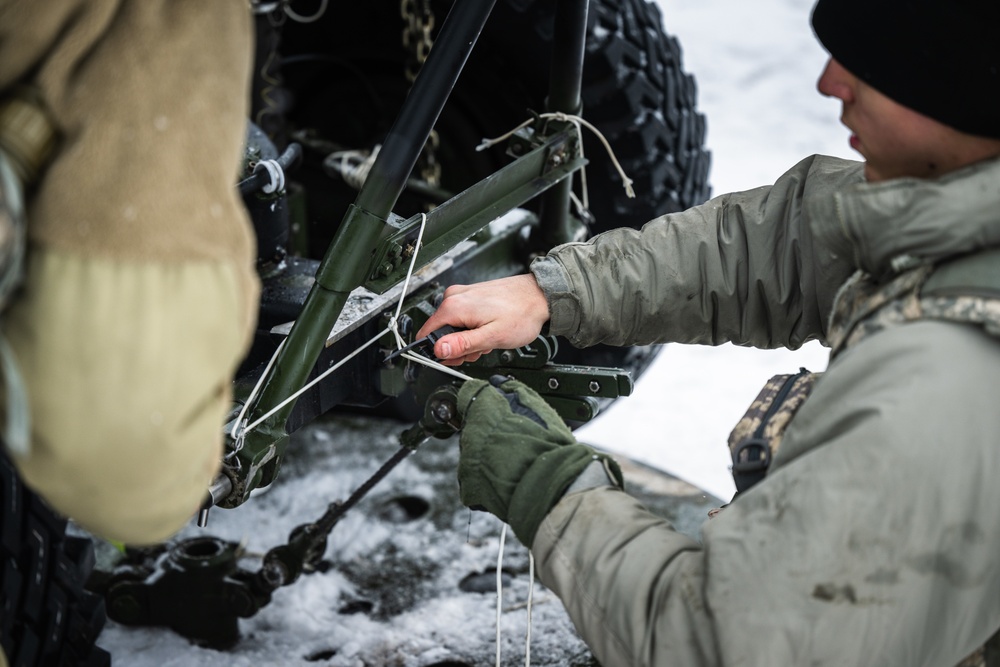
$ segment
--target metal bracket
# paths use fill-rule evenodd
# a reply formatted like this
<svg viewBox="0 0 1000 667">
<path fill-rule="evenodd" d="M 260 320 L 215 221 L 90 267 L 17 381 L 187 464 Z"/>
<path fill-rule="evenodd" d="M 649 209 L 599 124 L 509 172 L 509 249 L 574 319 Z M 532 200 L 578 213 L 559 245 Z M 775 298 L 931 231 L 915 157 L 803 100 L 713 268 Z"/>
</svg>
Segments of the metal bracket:
<svg viewBox="0 0 1000 667">
<path fill-rule="evenodd" d="M 417 268 L 422 267 L 481 230 L 505 212 L 516 208 L 548 189 L 585 165 L 587 161 L 581 157 L 576 132 L 565 123 L 548 123 L 557 126 L 552 134 L 544 137 L 527 128 L 519 132 L 520 145 L 533 148 L 488 178 L 474 185 L 428 213 L 423 239 L 417 262 Z M 367 275 L 366 288 L 377 293 L 383 292 L 404 278 L 416 243 L 422 220 L 422 215 L 416 215 L 397 225 L 397 230 L 381 241 L 375 251 Z"/>
</svg>

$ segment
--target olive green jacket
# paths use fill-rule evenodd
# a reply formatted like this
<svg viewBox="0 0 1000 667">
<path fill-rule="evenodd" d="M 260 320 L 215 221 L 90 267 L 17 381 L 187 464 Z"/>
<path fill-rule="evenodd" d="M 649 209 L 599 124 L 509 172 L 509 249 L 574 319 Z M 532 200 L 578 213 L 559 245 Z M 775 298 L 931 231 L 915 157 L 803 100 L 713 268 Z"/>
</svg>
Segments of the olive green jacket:
<svg viewBox="0 0 1000 667">
<path fill-rule="evenodd" d="M 957 663 L 1000 627 L 1000 445 L 1000 342 L 973 326 L 924 319 L 875 333 L 836 357 L 790 425 L 767 477 L 704 526 L 702 543 L 681 535 L 625 494 L 606 486 L 565 496 L 541 524 L 533 546 L 542 581 L 562 598 L 579 630 L 605 667 L 620 665 L 892 665 L 948 667 Z M 832 306 L 843 281 L 859 268 L 883 280 L 914 263 L 1000 245 L 1000 160 L 983 163 L 935 181 L 902 179 L 878 184 L 863 183 L 859 164 L 816 156 L 797 165 L 772 186 L 720 197 L 692 210 L 651 221 L 641 231 L 621 230 L 557 249 L 531 267 L 551 302 L 551 330 L 579 344 L 666 341 L 796 347 L 810 338 L 824 341 Z M 669 424 L 650 427 L 669 435 Z"/>
<path fill-rule="evenodd" d="M 258 288 L 253 232 L 235 188 L 245 135 L 253 45 L 251 15 L 246 0 L 0 0 L 0 98 L 22 84 L 36 89 L 61 138 L 53 160 L 29 197 L 27 274 L 23 289 L 3 316 L 3 326 L 26 381 L 31 410 L 32 440 L 28 453 L 10 453 L 25 481 L 55 508 L 95 532 L 133 544 L 167 538 L 195 513 L 220 462 L 224 416 L 229 409 L 232 374 L 248 345 L 255 320 Z"/>
</svg>

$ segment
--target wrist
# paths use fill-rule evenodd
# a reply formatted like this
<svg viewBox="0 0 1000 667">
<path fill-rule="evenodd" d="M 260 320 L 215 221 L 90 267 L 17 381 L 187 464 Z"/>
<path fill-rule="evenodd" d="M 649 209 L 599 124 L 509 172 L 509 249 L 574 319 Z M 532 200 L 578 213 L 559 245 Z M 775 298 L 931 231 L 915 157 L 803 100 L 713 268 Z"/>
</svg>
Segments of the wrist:
<svg viewBox="0 0 1000 667">
<path fill-rule="evenodd" d="M 569 487 L 564 492 L 563 497 L 569 494 L 600 487 L 607 486 L 619 486 L 613 479 L 611 474 L 605 466 L 605 460 L 598 459 L 591 462 Z"/>
<path fill-rule="evenodd" d="M 560 263 L 552 256 L 543 256 L 533 260 L 529 268 L 545 301 L 548 319 L 546 327 L 549 334 L 570 336 L 578 330 L 580 325 L 580 310 L 578 298 L 574 295 L 566 272 Z"/>
<path fill-rule="evenodd" d="M 559 502 L 584 472 L 595 464 L 599 467 L 596 480 L 599 485 L 607 484 L 623 488 L 620 470 L 613 459 L 580 442 L 553 449 L 536 458 L 518 482 L 510 501 L 507 521 L 523 544 L 530 548 L 539 525 L 552 508 Z M 582 483 L 595 480 L 588 475 Z"/>
</svg>

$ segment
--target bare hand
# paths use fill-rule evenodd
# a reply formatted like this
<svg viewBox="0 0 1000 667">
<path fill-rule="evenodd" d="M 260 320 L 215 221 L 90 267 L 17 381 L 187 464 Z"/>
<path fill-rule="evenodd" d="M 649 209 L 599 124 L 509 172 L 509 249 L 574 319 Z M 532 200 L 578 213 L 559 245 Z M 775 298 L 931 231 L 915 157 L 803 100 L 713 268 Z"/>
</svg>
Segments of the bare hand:
<svg viewBox="0 0 1000 667">
<path fill-rule="evenodd" d="M 496 349 L 512 349 L 529 344 L 534 340 L 549 317 L 547 300 L 531 274 L 524 274 L 471 285 L 455 285 L 447 288 L 441 305 L 417 333 L 418 339 L 445 325 L 466 329 L 443 337 L 435 343 L 434 353 L 445 365 L 456 366 L 468 361 L 475 361 L 482 355 Z"/>
</svg>

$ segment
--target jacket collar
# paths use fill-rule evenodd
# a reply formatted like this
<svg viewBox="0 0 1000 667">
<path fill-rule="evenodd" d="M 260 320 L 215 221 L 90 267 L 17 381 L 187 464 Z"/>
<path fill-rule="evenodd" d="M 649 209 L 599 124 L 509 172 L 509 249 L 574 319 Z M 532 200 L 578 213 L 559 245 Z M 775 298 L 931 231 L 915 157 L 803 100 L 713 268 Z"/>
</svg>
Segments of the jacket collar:
<svg viewBox="0 0 1000 667">
<path fill-rule="evenodd" d="M 947 257 L 1000 245 L 1000 157 L 975 164 L 934 180 L 905 178 L 872 184 L 860 183 L 822 197 L 808 204 L 813 209 L 814 231 L 817 238 L 838 254 L 843 253 L 853 257 L 856 267 L 882 280 L 919 265 L 935 262 Z"/>
</svg>

